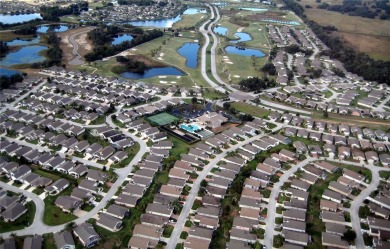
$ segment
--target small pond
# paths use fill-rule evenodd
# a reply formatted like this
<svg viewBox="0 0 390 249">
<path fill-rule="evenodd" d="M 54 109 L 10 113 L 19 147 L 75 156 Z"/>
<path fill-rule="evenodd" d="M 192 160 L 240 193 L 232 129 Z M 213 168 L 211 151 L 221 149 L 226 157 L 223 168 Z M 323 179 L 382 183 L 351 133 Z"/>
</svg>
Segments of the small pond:
<svg viewBox="0 0 390 249">
<path fill-rule="evenodd" d="M 206 9 L 190 8 L 189 8 L 183 12 L 183 14 L 190 15 L 202 13 L 207 13 Z"/>
<path fill-rule="evenodd" d="M 224 36 L 226 36 L 228 31 L 228 28 L 223 27 L 221 26 L 217 26 L 219 27 L 214 27 L 213 31 L 217 34 Z"/>
<path fill-rule="evenodd" d="M 8 41 L 7 44 L 9 46 L 23 46 L 35 44 L 38 44 L 40 40 L 40 36 L 38 36 L 31 39 L 22 39 L 18 38 L 11 41 Z"/>
<path fill-rule="evenodd" d="M 154 68 L 146 70 L 144 73 L 139 73 L 125 72 L 120 74 L 122 77 L 130 79 L 145 79 L 154 77 L 159 76 L 181 76 L 185 74 L 181 71 L 173 67 L 162 67 L 160 68 Z"/>
<path fill-rule="evenodd" d="M 47 49 L 47 47 L 46 46 L 36 45 L 31 45 L 33 46 L 28 46 L 22 47 L 18 50 L 13 52 L 8 53 L 5 57 L 0 58 L 0 66 L 4 66 L 6 67 L 21 64 L 30 64 L 32 63 L 44 61 L 46 58 L 38 53 Z"/>
<path fill-rule="evenodd" d="M 28 14 L 10 15 L 5 15 L 1 14 L 0 17 L 0 22 L 4 24 L 12 24 L 26 22 L 36 19 L 42 19 L 41 15 L 38 13 L 31 13 L 33 14 Z"/>
<path fill-rule="evenodd" d="M 38 27 L 37 32 L 42 33 L 47 33 L 48 31 L 59 32 L 64 32 L 70 29 L 68 25 L 43 25 Z"/>
<path fill-rule="evenodd" d="M 244 7 L 239 9 L 242 9 L 240 10 L 255 11 L 266 11 L 269 9 L 259 8 L 254 8 Z"/>
<path fill-rule="evenodd" d="M 180 15 L 178 15 L 178 16 L 174 18 L 170 18 L 158 20 L 151 20 L 135 21 L 125 22 L 134 26 L 154 27 L 159 28 L 168 28 L 172 27 L 172 25 L 181 19 Z"/>
<path fill-rule="evenodd" d="M 10 76 L 16 74 L 20 74 L 20 72 L 15 70 L 8 69 L 2 68 L 0 68 L 0 76 Z"/>
<path fill-rule="evenodd" d="M 234 35 L 240 39 L 231 41 L 233 43 L 244 42 L 252 40 L 251 36 L 247 33 L 241 32 L 236 32 Z"/>
<path fill-rule="evenodd" d="M 115 36 L 113 41 L 112 44 L 115 45 L 119 44 L 125 41 L 131 41 L 133 38 L 134 37 L 128 34 L 122 34 L 120 35 Z"/>
<path fill-rule="evenodd" d="M 266 55 L 261 51 L 256 49 L 245 48 L 241 48 L 233 46 L 227 46 L 225 49 L 225 51 L 229 54 L 233 54 L 245 56 L 251 57 L 249 56 L 262 57 Z"/>
<path fill-rule="evenodd" d="M 195 68 L 197 67 L 198 59 L 198 53 L 200 46 L 198 43 L 185 43 L 184 45 L 177 50 L 180 55 L 186 58 L 186 66 L 190 68 Z"/>
</svg>

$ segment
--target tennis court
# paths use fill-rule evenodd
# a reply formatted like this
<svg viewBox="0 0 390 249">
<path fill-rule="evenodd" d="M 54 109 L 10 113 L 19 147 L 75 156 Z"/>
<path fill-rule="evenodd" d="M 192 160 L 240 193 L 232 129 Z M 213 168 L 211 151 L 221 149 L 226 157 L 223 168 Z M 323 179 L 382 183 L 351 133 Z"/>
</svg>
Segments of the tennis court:
<svg viewBox="0 0 390 249">
<path fill-rule="evenodd" d="M 159 113 L 161 114 L 154 115 L 146 118 L 146 120 L 155 125 L 159 126 L 163 126 L 174 122 L 179 120 L 178 118 L 170 114 L 166 113 Z"/>
</svg>

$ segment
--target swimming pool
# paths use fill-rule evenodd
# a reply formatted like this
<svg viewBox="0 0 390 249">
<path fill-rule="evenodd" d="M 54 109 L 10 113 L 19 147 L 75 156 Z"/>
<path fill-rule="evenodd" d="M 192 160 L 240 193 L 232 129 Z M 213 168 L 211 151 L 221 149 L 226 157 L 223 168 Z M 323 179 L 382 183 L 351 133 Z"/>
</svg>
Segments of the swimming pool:
<svg viewBox="0 0 390 249">
<path fill-rule="evenodd" d="M 180 124 L 180 128 L 187 131 L 191 133 L 195 133 L 197 131 L 201 129 L 201 128 L 194 124 L 190 124 L 188 125 L 184 124 Z"/>
</svg>

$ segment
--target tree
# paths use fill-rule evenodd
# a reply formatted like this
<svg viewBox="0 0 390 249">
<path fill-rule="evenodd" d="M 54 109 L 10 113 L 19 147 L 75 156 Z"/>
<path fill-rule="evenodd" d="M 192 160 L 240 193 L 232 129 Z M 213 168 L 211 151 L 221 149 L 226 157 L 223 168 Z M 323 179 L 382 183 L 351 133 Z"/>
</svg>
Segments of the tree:
<svg viewBox="0 0 390 249">
<path fill-rule="evenodd" d="M 231 103 L 227 102 L 223 103 L 223 108 L 228 111 L 230 108 L 231 107 Z"/>
<path fill-rule="evenodd" d="M 76 227 L 76 223 L 74 221 L 70 221 L 72 222 L 67 223 L 65 228 L 67 229 L 65 230 L 71 230 Z"/>
<path fill-rule="evenodd" d="M 359 209 L 359 217 L 362 218 L 367 218 L 368 215 L 370 215 L 370 210 L 368 206 L 364 205 L 365 206 L 360 206 Z"/>
<path fill-rule="evenodd" d="M 356 235 L 355 231 L 351 230 L 346 231 L 343 235 L 343 238 L 349 242 L 351 242 L 355 240 L 356 236 Z"/>
<path fill-rule="evenodd" d="M 191 100 L 192 104 L 196 104 L 198 101 L 199 100 L 195 97 L 194 96 Z"/>
<path fill-rule="evenodd" d="M 208 186 L 208 182 L 206 180 L 202 180 L 201 183 L 201 187 L 205 188 L 206 187 Z"/>
<path fill-rule="evenodd" d="M 328 112 L 325 110 L 324 109 L 323 116 L 324 118 L 328 118 Z"/>
<path fill-rule="evenodd" d="M 284 242 L 283 236 L 279 234 L 280 235 L 275 235 L 273 238 L 273 246 L 277 248 L 281 247 L 283 244 L 283 240 Z"/>
</svg>

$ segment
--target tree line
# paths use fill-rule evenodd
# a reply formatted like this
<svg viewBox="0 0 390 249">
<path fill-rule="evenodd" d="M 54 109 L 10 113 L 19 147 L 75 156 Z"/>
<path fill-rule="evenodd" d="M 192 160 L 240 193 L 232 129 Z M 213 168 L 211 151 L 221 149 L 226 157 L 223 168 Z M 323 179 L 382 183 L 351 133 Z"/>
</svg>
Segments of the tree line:
<svg viewBox="0 0 390 249">
<path fill-rule="evenodd" d="M 330 11 L 334 11 L 339 12 L 343 14 L 348 14 L 352 16 L 359 16 L 367 18 L 374 18 L 378 16 L 381 19 L 388 19 L 390 14 L 390 6 L 386 4 L 390 1 L 384 0 L 373 1 L 370 6 L 365 2 L 361 0 L 344 0 L 342 4 L 331 5 L 327 3 L 323 3 L 318 6 L 318 8 L 323 9 Z M 384 13 L 381 13 L 383 9 Z"/>
<path fill-rule="evenodd" d="M 256 77 L 245 79 L 242 80 L 238 83 L 240 87 L 240 90 L 247 91 L 258 91 L 260 90 L 269 88 L 277 86 L 276 85 L 276 83 L 274 79 L 270 79 L 266 76 L 262 78 Z"/>
<path fill-rule="evenodd" d="M 154 29 L 137 36 L 132 40 L 130 41 L 125 41 L 119 44 L 115 45 L 99 45 L 94 48 L 92 52 L 87 53 L 84 57 L 88 63 L 89 62 L 90 62 L 98 60 L 102 60 L 103 58 L 117 54 L 123 51 L 146 42 L 150 41 L 159 37 L 163 36 L 163 32 L 159 30 L 155 29 Z"/>
<path fill-rule="evenodd" d="M 37 27 L 32 25 L 27 25 L 29 26 L 25 26 L 13 31 L 15 34 L 22 35 L 35 35 L 37 32 Z"/>
<path fill-rule="evenodd" d="M 57 36 L 54 32 L 49 32 L 46 37 L 47 43 L 52 46 L 46 51 L 46 55 L 47 59 L 46 60 L 42 62 L 34 63 L 30 66 L 33 68 L 45 68 L 50 67 L 54 65 L 60 65 L 63 56 L 63 52 L 61 48 L 60 49 L 60 44 L 61 38 Z"/>
<path fill-rule="evenodd" d="M 112 71 L 117 74 L 119 74 L 125 72 L 142 73 L 149 68 L 144 62 L 135 60 L 122 56 L 117 56 L 116 58 L 117 62 L 123 63 L 121 65 L 113 67 Z"/>
<path fill-rule="evenodd" d="M 0 56 L 6 53 L 9 49 L 8 44 L 7 46 L 7 42 L 1 41 L 0 42 Z"/>
<path fill-rule="evenodd" d="M 11 87 L 16 83 L 18 82 L 22 82 L 23 81 L 23 77 L 19 74 L 14 74 L 10 76 L 5 76 L 5 75 L 0 77 L 0 91 L 4 89 L 7 89 Z"/>
<path fill-rule="evenodd" d="M 320 39 L 329 47 L 329 51 L 322 51 L 320 55 L 328 55 L 330 58 L 339 60 L 343 63 L 346 70 L 361 76 L 366 80 L 390 84 L 390 62 L 385 62 L 381 60 L 375 60 L 371 58 L 366 54 L 357 51 L 350 46 L 338 36 L 336 36 L 330 31 L 313 21 L 307 19 L 302 6 L 301 6 L 293 0 L 283 0 L 285 4 L 285 8 L 292 10 L 299 16 L 306 21 L 315 34 Z"/>
<path fill-rule="evenodd" d="M 87 11 L 88 9 L 88 2 L 80 2 L 76 4 L 72 4 L 67 7 L 63 8 L 61 8 L 57 6 L 42 6 L 40 9 L 40 13 L 42 17 L 43 20 L 48 21 L 60 21 L 59 17 L 67 15 L 80 15 L 81 11 Z"/>
</svg>

